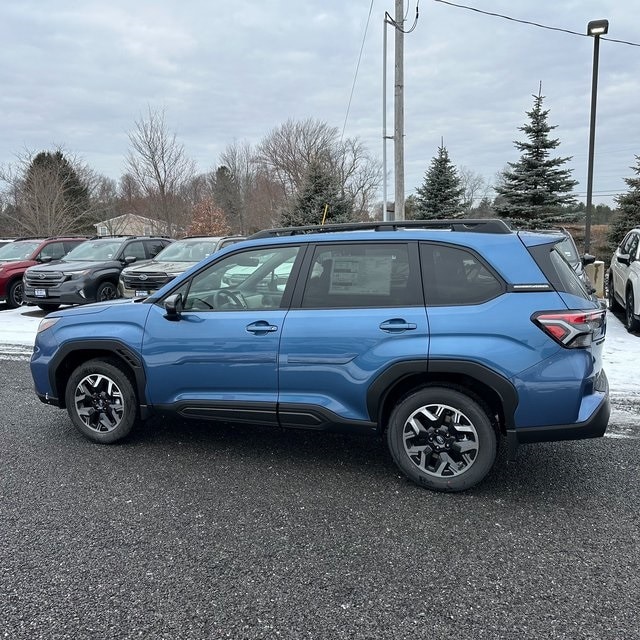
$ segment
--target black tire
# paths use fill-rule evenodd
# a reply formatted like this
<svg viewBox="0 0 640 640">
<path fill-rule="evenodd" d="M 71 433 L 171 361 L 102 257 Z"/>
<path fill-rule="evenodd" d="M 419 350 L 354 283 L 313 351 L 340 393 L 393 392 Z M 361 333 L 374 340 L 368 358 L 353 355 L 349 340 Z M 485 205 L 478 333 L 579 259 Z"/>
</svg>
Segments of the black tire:
<svg viewBox="0 0 640 640">
<path fill-rule="evenodd" d="M 46 312 L 52 312 L 57 310 L 60 306 L 60 304 L 46 304 L 42 303 L 44 304 L 38 304 L 37 306 L 42 310 Z"/>
<path fill-rule="evenodd" d="M 634 297 L 633 290 L 630 286 L 626 294 L 625 317 L 625 326 L 629 332 L 636 332 L 640 330 L 640 321 L 635 317 L 633 312 L 634 308 Z"/>
<path fill-rule="evenodd" d="M 75 369 L 68 380 L 65 392 L 67 410 L 74 425 L 82 434 L 94 442 L 105 444 L 113 443 L 127 436 L 137 421 L 138 413 L 138 403 L 132 382 L 117 362 L 107 359 L 94 359 L 82 364 Z"/>
<path fill-rule="evenodd" d="M 468 489 L 479 483 L 487 474 L 495 461 L 497 448 L 497 437 L 488 414 L 479 402 L 461 391 L 447 387 L 427 386 L 407 394 L 392 411 L 387 431 L 387 443 L 394 461 L 403 473 L 416 484 L 433 490 L 445 492 L 456 492 Z"/>
<path fill-rule="evenodd" d="M 7 305 L 10 309 L 16 308 L 22 305 L 23 301 L 23 283 L 21 279 L 17 279 L 12 282 L 9 286 L 6 299 Z"/>
<path fill-rule="evenodd" d="M 613 282 L 613 275 L 610 270 L 608 277 L 608 307 L 610 310 L 615 311 L 620 309 L 620 305 L 615 297 L 615 292 Z"/>
<path fill-rule="evenodd" d="M 107 301 L 115 299 L 119 297 L 117 286 L 113 283 L 109 281 L 105 281 L 99 285 L 96 291 L 96 301 L 100 302 Z"/>
</svg>

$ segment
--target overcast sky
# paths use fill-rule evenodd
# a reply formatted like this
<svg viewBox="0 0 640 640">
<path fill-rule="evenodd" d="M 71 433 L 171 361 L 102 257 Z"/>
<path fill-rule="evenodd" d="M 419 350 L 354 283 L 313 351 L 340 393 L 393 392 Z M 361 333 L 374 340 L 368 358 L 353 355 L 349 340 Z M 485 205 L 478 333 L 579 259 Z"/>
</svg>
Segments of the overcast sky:
<svg viewBox="0 0 640 640">
<path fill-rule="evenodd" d="M 203 172 L 217 165 L 220 152 L 233 140 L 255 143 L 288 119 L 319 118 L 342 131 L 372 0 L 180 0 L 82 0 L 19 0 L 0 2 L 0 164 L 12 163 L 16 153 L 62 147 L 114 180 L 123 175 L 129 133 L 148 106 L 165 110 L 165 121 Z M 430 0 L 421 0 L 418 27 L 405 37 L 405 183 L 407 196 L 420 184 L 442 137 L 454 164 L 467 167 L 493 181 L 496 173 L 520 156 L 512 142 L 524 136 L 517 128 L 525 123 L 540 82 L 554 133 L 561 141 L 558 154 L 571 156 L 577 193 L 585 200 L 593 40 L 483 15 Z M 610 195 L 627 189 L 622 179 L 630 176 L 635 154 L 640 154 L 640 48 L 602 40 L 600 50 L 594 201 L 611 203 Z M 609 37 L 640 43 L 640 1 L 631 0 L 465 0 L 464 5 L 583 33 L 589 20 L 608 18 Z M 382 27 L 384 12 L 394 13 L 394 0 L 374 0 L 344 136 L 361 138 L 373 155 L 382 158 Z M 388 127 L 393 130 L 393 34 L 389 30 Z M 407 26 L 413 22 L 416 0 L 409 0 Z M 393 168 L 393 145 L 388 143 L 389 167 Z M 389 197 L 393 197 L 393 174 L 389 175 Z"/>
</svg>

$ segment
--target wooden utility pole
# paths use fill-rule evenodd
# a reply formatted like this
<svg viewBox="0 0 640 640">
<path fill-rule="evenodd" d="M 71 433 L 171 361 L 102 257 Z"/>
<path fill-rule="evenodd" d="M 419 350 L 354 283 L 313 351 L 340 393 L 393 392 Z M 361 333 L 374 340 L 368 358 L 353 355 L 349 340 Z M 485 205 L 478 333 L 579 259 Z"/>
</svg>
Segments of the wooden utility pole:
<svg viewBox="0 0 640 640">
<path fill-rule="evenodd" d="M 404 43 L 404 0 L 395 0 L 395 62 L 394 145 L 395 191 L 394 220 L 405 220 L 404 207 L 404 99 L 403 92 L 404 88 L 403 71 Z"/>
</svg>

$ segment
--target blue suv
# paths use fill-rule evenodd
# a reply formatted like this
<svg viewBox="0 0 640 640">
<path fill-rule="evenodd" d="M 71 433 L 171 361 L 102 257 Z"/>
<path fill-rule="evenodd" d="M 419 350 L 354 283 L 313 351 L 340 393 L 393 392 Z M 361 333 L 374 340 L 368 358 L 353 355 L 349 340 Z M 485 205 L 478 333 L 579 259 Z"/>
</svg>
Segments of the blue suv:
<svg viewBox="0 0 640 640">
<path fill-rule="evenodd" d="M 66 408 L 76 429 L 95 442 L 112 443 L 126 436 L 137 422 L 160 410 L 190 418 L 315 430 L 335 430 L 383 436 L 398 467 L 415 483 L 439 491 L 462 491 L 480 482 L 493 466 L 499 439 L 505 437 L 510 460 L 521 443 L 603 436 L 609 419 L 609 392 L 601 358 L 605 334 L 605 311 L 593 300 L 557 246 L 563 236 L 513 231 L 500 219 L 384 222 L 265 230 L 204 260 L 144 300 L 122 300 L 57 311 L 42 320 L 30 364 L 37 394 L 43 402 Z"/>
</svg>

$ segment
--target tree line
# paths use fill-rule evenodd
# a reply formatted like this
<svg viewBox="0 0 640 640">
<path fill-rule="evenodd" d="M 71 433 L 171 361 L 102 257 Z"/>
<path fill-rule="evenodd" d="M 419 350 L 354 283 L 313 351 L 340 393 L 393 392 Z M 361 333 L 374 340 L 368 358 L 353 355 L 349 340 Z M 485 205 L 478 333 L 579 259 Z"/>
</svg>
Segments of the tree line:
<svg viewBox="0 0 640 640">
<path fill-rule="evenodd" d="M 124 175 L 117 181 L 98 174 L 80 159 L 58 149 L 23 154 L 12 164 L 0 169 L 0 235 L 49 235 L 92 232 L 97 222 L 116 225 L 119 216 L 130 213 L 152 220 L 155 232 L 177 236 L 187 234 L 248 234 L 267 227 L 369 220 L 382 218 L 382 204 L 377 200 L 383 169 L 359 139 L 340 137 L 338 129 L 318 120 L 288 121 L 274 129 L 255 146 L 243 141 L 227 145 L 213 170 L 198 174 L 184 147 L 168 129 L 164 112 L 150 108 L 135 123 L 130 135 Z M 406 199 L 406 217 L 410 219 L 500 216 L 517 228 L 537 228 L 583 221 L 586 205 L 578 203 L 572 191 L 577 184 L 566 164 L 572 158 L 552 155 L 561 142 L 549 134 L 557 127 L 548 123 L 549 110 L 543 108 L 544 97 L 539 90 L 523 126 L 524 140 L 513 142 L 521 157 L 507 164 L 491 186 L 482 175 L 453 164 L 443 140 L 415 192 Z M 625 178 L 629 191 L 615 198 L 616 209 L 600 204 L 592 211 L 592 224 L 609 224 L 609 243 L 617 244 L 628 228 L 640 225 L 640 157 L 636 157 L 635 177 Z M 115 225 L 108 232 L 119 233 Z"/>
</svg>

